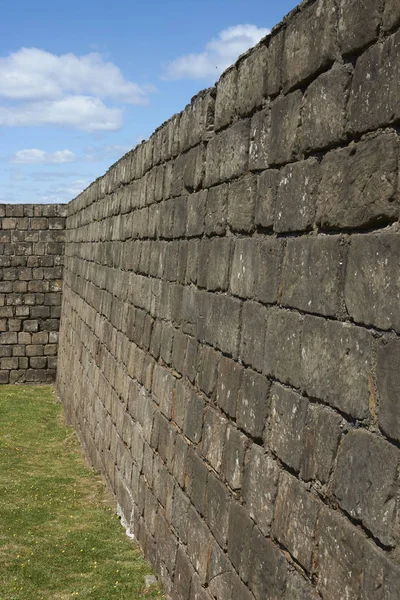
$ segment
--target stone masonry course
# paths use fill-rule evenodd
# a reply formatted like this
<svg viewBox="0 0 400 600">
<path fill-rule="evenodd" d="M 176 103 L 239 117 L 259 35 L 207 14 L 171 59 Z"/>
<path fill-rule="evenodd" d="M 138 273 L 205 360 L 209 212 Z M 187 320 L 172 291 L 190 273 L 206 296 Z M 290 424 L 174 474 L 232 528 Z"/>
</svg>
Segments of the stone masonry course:
<svg viewBox="0 0 400 600">
<path fill-rule="evenodd" d="M 103 474 L 133 532 L 173 600 L 400 600 L 400 274 L 399 173 L 400 155 L 400 3 L 396 0 L 307 0 L 294 10 L 264 39 L 224 73 L 214 87 L 200 92 L 182 112 L 171 118 L 68 205 L 64 232 L 64 207 L 54 216 L 45 208 L 1 208 L 1 352 L 0 375 L 5 382 L 50 377 L 54 371 L 60 300 L 58 269 L 65 260 L 56 386 L 68 419 L 77 432 L 90 463 Z"/>
</svg>

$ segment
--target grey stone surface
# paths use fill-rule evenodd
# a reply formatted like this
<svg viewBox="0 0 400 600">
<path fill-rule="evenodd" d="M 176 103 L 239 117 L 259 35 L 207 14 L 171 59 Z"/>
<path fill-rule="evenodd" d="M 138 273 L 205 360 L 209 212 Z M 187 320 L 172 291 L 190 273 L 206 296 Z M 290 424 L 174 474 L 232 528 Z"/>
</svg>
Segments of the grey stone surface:
<svg viewBox="0 0 400 600">
<path fill-rule="evenodd" d="M 322 177 L 319 192 L 317 215 L 317 222 L 323 228 L 331 229 L 338 228 L 359 228 L 385 224 L 398 216 L 397 178 L 399 154 L 399 143 L 396 135 L 388 133 L 355 145 L 328 153 L 321 165 Z"/>
<path fill-rule="evenodd" d="M 365 541 L 360 531 L 336 512 L 327 508 L 322 508 L 318 522 L 318 561 L 320 572 L 324 575 L 318 579 L 317 589 L 323 598 L 338 598 L 342 597 L 355 598 L 360 598 L 362 576 L 364 564 L 363 557 L 363 552 Z"/>
<path fill-rule="evenodd" d="M 339 236 L 314 236 L 289 239 L 287 243 L 282 280 L 280 289 L 282 305 L 299 309 L 306 312 L 321 314 L 327 316 L 334 316 L 338 314 L 344 303 L 343 285 L 345 258 L 344 240 Z"/>
<path fill-rule="evenodd" d="M 244 178 L 234 182 L 229 185 L 228 200 L 228 210 L 227 223 L 233 231 L 248 232 L 254 228 L 254 222 L 257 182 L 254 175 L 249 175 Z"/>
<path fill-rule="evenodd" d="M 308 5 L 289 22 L 284 42 L 282 67 L 283 75 L 283 87 L 285 92 L 301 83 L 312 75 L 323 69 L 332 62 L 335 55 L 337 14 L 335 6 L 328 0 L 323 0 L 315 4 Z"/>
<path fill-rule="evenodd" d="M 226 126 L 231 124 L 234 118 L 236 111 L 237 85 L 238 74 L 237 69 L 234 67 L 224 72 L 217 84 L 217 93 L 215 107 L 215 127 L 217 131 Z"/>
<path fill-rule="evenodd" d="M 229 417 L 234 418 L 236 414 L 237 397 L 240 389 L 243 370 L 242 366 L 228 358 L 222 357 L 218 365 L 217 374 L 216 394 L 215 398 L 218 405 Z"/>
<path fill-rule="evenodd" d="M 379 399 L 379 425 L 386 435 L 392 439 L 400 442 L 400 403 L 399 399 L 400 381 L 400 371 L 399 367 L 400 361 L 400 342 L 397 340 L 388 340 L 387 343 L 380 343 L 377 356 L 377 371 L 376 376 Z"/>
<path fill-rule="evenodd" d="M 277 490 L 279 471 L 277 464 L 260 446 L 252 443 L 249 455 L 248 462 L 246 466 L 245 475 L 242 492 L 244 501 L 249 514 L 264 535 L 269 536 Z"/>
<path fill-rule="evenodd" d="M 237 425 L 253 437 L 258 439 L 262 438 L 263 432 L 265 427 L 269 404 L 269 391 L 270 385 L 265 376 L 250 370 L 245 370 L 243 374 L 242 385 L 239 394 L 237 409 Z"/>
<path fill-rule="evenodd" d="M 311 572 L 314 548 L 316 544 L 315 539 L 316 524 L 320 505 L 316 498 L 312 496 L 298 480 L 287 474 L 283 474 L 280 480 L 272 530 L 273 535 L 290 553 L 302 566 L 307 572 Z"/>
<path fill-rule="evenodd" d="M 252 534 L 251 549 L 251 561 L 249 581 L 250 587 L 256 599 L 256 600 L 262 600 L 268 596 L 271 600 L 280 600 L 285 592 L 287 572 L 287 564 L 282 553 L 270 540 L 265 538 L 255 527 Z"/>
<path fill-rule="evenodd" d="M 328 147 L 344 139 L 346 131 L 346 112 L 351 76 L 348 68 L 335 64 L 331 70 L 321 75 L 308 87 L 302 112 L 302 147 L 305 152 L 313 151 Z"/>
<path fill-rule="evenodd" d="M 396 308 L 400 298 L 400 283 L 397 272 L 397 265 L 400 248 L 398 235 L 389 233 L 380 235 L 354 236 L 351 242 L 345 288 L 345 299 L 348 312 L 355 321 L 368 325 L 372 325 L 386 330 L 393 329 L 400 332 L 400 320 Z"/>
<path fill-rule="evenodd" d="M 307 411 L 307 416 L 303 435 L 304 443 L 300 474 L 303 479 L 307 481 L 316 479 L 325 484 L 329 479 L 337 452 L 341 434 L 345 426 L 345 422 L 338 414 L 326 407 L 310 404 Z"/>
<path fill-rule="evenodd" d="M 341 0 L 339 7 L 339 11 L 338 30 L 340 47 L 343 54 L 347 54 L 358 50 L 372 41 L 377 38 L 381 21 L 381 17 L 383 1 L 368 0 L 362 3 L 357 2 L 357 0 Z"/>
<path fill-rule="evenodd" d="M 311 158 L 305 161 L 301 161 L 292 165 L 288 165 L 281 170 L 278 182 L 278 190 L 275 211 L 274 230 L 278 232 L 309 230 L 314 222 L 320 176 L 320 169 L 317 159 Z"/>
<path fill-rule="evenodd" d="M 393 529 L 396 506 L 397 480 L 397 474 L 399 459 L 399 453 L 396 448 L 381 438 L 375 436 L 364 430 L 355 430 L 346 435 L 340 449 L 334 484 L 334 491 L 340 505 L 350 516 L 362 522 L 365 527 L 386 546 L 393 545 Z"/>
<path fill-rule="evenodd" d="M 238 68 L 238 88 L 236 105 L 238 114 L 242 116 L 248 115 L 255 109 L 263 105 L 264 93 L 266 86 L 266 80 L 268 76 L 268 51 L 267 46 L 261 45 L 239 62 Z"/>
<path fill-rule="evenodd" d="M 266 228 L 272 228 L 275 220 L 275 207 L 276 201 L 279 171 L 275 170 L 266 170 L 258 178 L 255 220 L 256 225 L 259 225 Z"/>
<path fill-rule="evenodd" d="M 267 316 L 267 327 L 265 341 L 264 364 L 264 371 L 266 375 L 272 376 L 282 382 L 291 384 L 296 387 L 300 387 L 302 381 L 301 362 L 301 352 L 300 337 L 302 329 L 302 323 L 303 319 L 299 314 L 282 310 L 270 310 Z"/>
<path fill-rule="evenodd" d="M 361 600 L 365 600 L 372 598 L 375 600 L 396 600 L 400 587 L 400 568 L 399 564 L 387 557 L 384 553 L 379 551 L 371 544 L 366 544 L 364 556 L 364 572 L 361 595 Z"/>
<path fill-rule="evenodd" d="M 372 339 L 369 332 L 361 328 L 345 323 L 324 320 L 320 318 L 305 316 L 302 337 L 302 371 L 303 385 L 307 394 L 325 401 L 331 406 L 336 408 L 353 417 L 363 419 L 367 417 L 369 409 L 369 380 L 372 370 Z"/>
<path fill-rule="evenodd" d="M 269 428 L 265 435 L 266 441 L 273 453 L 283 462 L 296 471 L 299 471 L 302 460 L 303 448 L 305 441 L 305 427 L 307 416 L 308 404 L 308 400 L 295 392 L 275 383 L 271 390 L 271 414 Z"/>
<path fill-rule="evenodd" d="M 271 120 L 270 137 L 268 159 L 269 165 L 280 165 L 291 161 L 294 157 L 298 149 L 299 143 L 300 110 L 301 108 L 303 96 L 299 90 L 287 96 L 277 98 L 272 105 L 271 112 Z"/>
<path fill-rule="evenodd" d="M 385 40 L 383 44 L 378 43 L 370 47 L 357 61 L 352 83 L 349 107 L 349 122 L 354 132 L 363 132 L 393 123 L 400 117 L 400 108 L 397 101 L 398 93 L 398 85 L 400 69 L 400 55 L 399 51 L 400 39 L 400 32 L 397 32 Z"/>
</svg>

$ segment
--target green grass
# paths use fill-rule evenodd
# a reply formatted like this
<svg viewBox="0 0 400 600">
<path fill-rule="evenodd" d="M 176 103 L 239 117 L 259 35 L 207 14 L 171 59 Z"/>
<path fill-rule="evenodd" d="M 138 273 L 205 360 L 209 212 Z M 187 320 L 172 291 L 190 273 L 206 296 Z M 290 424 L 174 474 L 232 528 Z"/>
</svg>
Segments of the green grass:
<svg viewBox="0 0 400 600">
<path fill-rule="evenodd" d="M 87 467 L 74 434 L 63 422 L 62 409 L 56 401 L 51 386 L 0 386 L 0 600 L 65 600 L 75 598 L 94 600 L 165 598 L 157 585 L 146 590 L 143 577 L 151 572 L 139 549 L 125 534 L 115 513 L 115 507 L 101 479 Z"/>
</svg>

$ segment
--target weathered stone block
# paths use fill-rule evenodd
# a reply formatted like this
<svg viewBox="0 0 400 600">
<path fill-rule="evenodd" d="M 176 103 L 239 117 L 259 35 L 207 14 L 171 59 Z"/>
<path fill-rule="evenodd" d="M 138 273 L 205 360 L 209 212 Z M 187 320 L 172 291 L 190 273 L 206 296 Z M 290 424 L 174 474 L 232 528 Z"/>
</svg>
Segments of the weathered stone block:
<svg viewBox="0 0 400 600">
<path fill-rule="evenodd" d="M 209 558 L 211 551 L 212 538 L 211 533 L 205 522 L 193 507 L 189 509 L 189 517 L 188 540 L 187 549 L 189 558 L 196 570 L 203 584 L 206 583 Z"/>
<path fill-rule="evenodd" d="M 288 165 L 281 170 L 278 182 L 278 191 L 276 200 L 274 230 L 279 232 L 294 231 L 301 231 L 311 229 L 315 216 L 316 205 L 320 178 L 320 167 L 318 162 L 315 158 L 311 158 L 305 161 L 301 161 L 292 165 Z"/>
<path fill-rule="evenodd" d="M 188 451 L 187 460 L 187 464 L 185 486 L 194 506 L 200 514 L 204 515 L 206 508 L 206 494 L 208 471 L 201 457 L 198 456 L 195 450 L 192 448 Z"/>
<path fill-rule="evenodd" d="M 267 228 L 272 228 L 275 218 L 275 208 L 277 193 L 277 189 L 279 178 L 279 171 L 275 170 L 267 170 L 260 175 L 258 179 L 255 218 L 255 224 Z"/>
<path fill-rule="evenodd" d="M 187 212 L 186 235 L 189 237 L 202 235 L 204 231 L 205 209 L 206 209 L 207 191 L 200 191 L 200 192 L 189 195 L 187 201 L 188 205 L 187 208 Z"/>
<path fill-rule="evenodd" d="M 245 504 L 250 516 L 255 522 L 265 536 L 269 535 L 274 511 L 274 505 L 278 483 L 279 471 L 277 464 L 270 456 L 266 455 L 264 449 L 255 444 L 251 445 L 248 462 L 246 466 L 242 493 Z"/>
<path fill-rule="evenodd" d="M 287 243 L 281 287 L 281 305 L 299 309 L 303 311 L 321 314 L 327 316 L 334 316 L 338 314 L 344 303 L 343 284 L 345 247 L 343 238 L 337 236 L 319 236 L 315 237 L 304 237 L 289 239 Z"/>
<path fill-rule="evenodd" d="M 250 552 L 252 531 L 254 526 L 244 507 L 232 500 L 230 507 L 228 537 L 228 556 L 236 570 L 242 578 L 247 581 L 247 577 L 250 565 Z"/>
<path fill-rule="evenodd" d="M 242 316 L 242 327 L 239 356 L 241 361 L 258 371 L 262 371 L 264 359 L 264 348 L 266 323 L 268 312 L 264 306 L 254 302 L 246 302 L 243 307 Z"/>
<path fill-rule="evenodd" d="M 243 232 L 250 232 L 254 227 L 254 222 L 257 182 L 254 175 L 249 175 L 241 179 L 234 182 L 229 185 L 228 200 L 228 210 L 227 221 L 232 230 Z"/>
<path fill-rule="evenodd" d="M 397 180 L 399 153 L 399 141 L 396 135 L 389 133 L 355 145 L 328 153 L 322 162 L 321 167 L 322 177 L 319 192 L 317 212 L 317 221 L 320 226 L 327 229 L 340 228 L 356 228 L 369 227 L 375 225 L 383 225 L 397 217 L 399 212 L 398 201 Z"/>
<path fill-rule="evenodd" d="M 363 132 L 393 123 L 400 118 L 400 107 L 398 101 L 398 84 L 400 73 L 400 33 L 399 31 L 381 43 L 376 44 L 367 50 L 357 61 L 353 78 L 349 106 L 349 122 L 354 132 Z"/>
<path fill-rule="evenodd" d="M 303 437 L 304 443 L 300 474 L 302 479 L 307 481 L 316 479 L 322 483 L 326 483 L 329 479 L 338 448 L 341 434 L 344 428 L 345 423 L 341 417 L 335 412 L 326 407 L 309 403 Z"/>
<path fill-rule="evenodd" d="M 376 548 L 371 543 L 365 544 L 364 559 L 364 574 L 362 584 L 361 599 L 365 600 L 372 598 L 375 600 L 395 600 L 400 588 L 400 566 Z"/>
<path fill-rule="evenodd" d="M 236 112 L 237 82 L 237 77 L 238 75 L 236 67 L 232 67 L 224 72 L 218 82 L 216 88 L 217 92 L 215 106 L 215 128 L 217 132 L 222 128 L 232 123 Z"/>
<path fill-rule="evenodd" d="M 206 235 L 215 234 L 220 235 L 225 232 L 227 224 L 228 184 L 222 184 L 222 185 L 214 187 L 208 190 L 205 218 L 205 231 Z"/>
<path fill-rule="evenodd" d="M 237 409 L 237 425 L 249 434 L 254 438 L 261 439 L 265 427 L 269 404 L 269 400 L 268 396 L 270 385 L 268 381 L 264 376 L 249 370 L 245 370 L 243 374 L 242 386 L 239 395 Z"/>
<path fill-rule="evenodd" d="M 201 440 L 203 428 L 203 423 L 204 401 L 202 397 L 194 392 L 192 392 L 188 400 L 184 425 L 184 433 L 193 442 L 197 443 Z"/>
<path fill-rule="evenodd" d="M 276 504 L 272 531 L 274 536 L 304 568 L 307 572 L 311 572 L 315 538 L 315 532 L 318 513 L 321 503 L 314 498 L 297 479 L 283 472 L 281 477 Z"/>
<path fill-rule="evenodd" d="M 287 570 L 287 563 L 283 555 L 278 548 L 270 539 L 266 539 L 255 527 L 252 533 L 250 567 L 249 583 L 256 600 L 262 600 L 266 598 L 273 600 L 281 600 L 284 596 L 286 586 Z"/>
<path fill-rule="evenodd" d="M 383 1 L 369 0 L 360 4 L 357 0 L 341 0 L 339 7 L 338 34 L 341 51 L 344 54 L 356 51 L 368 44 L 377 38 L 380 25 Z"/>
<path fill-rule="evenodd" d="M 248 165 L 250 137 L 250 120 L 248 119 L 239 122 L 231 127 L 222 134 L 222 143 L 220 151 L 220 180 L 225 181 L 235 177 L 238 177 L 246 172 Z"/>
<path fill-rule="evenodd" d="M 346 306 L 350 316 L 356 321 L 368 325 L 372 325 L 386 330 L 393 329 L 400 332 L 400 316 L 396 309 L 400 296 L 400 282 L 398 276 L 397 266 L 400 253 L 400 236 L 396 234 L 369 235 L 362 236 L 353 236 L 351 241 L 345 287 L 345 298 Z"/>
<path fill-rule="evenodd" d="M 299 471 L 301 463 L 303 450 L 306 418 L 307 418 L 308 400 L 295 392 L 284 387 L 278 384 L 274 384 L 271 390 L 271 415 L 269 432 L 265 435 L 267 443 L 280 460 L 294 470 Z"/>
<path fill-rule="evenodd" d="M 278 165 L 288 163 L 293 159 L 297 152 L 299 144 L 299 136 L 300 112 L 303 99 L 302 92 L 298 91 L 278 99 L 272 104 L 271 115 L 271 121 L 268 165 Z"/>
<path fill-rule="evenodd" d="M 384 30 L 390 30 L 400 23 L 400 7 L 397 0 L 386 0 L 384 12 L 383 17 L 383 21 L 382 26 Z"/>
<path fill-rule="evenodd" d="M 345 67 L 335 65 L 330 71 L 321 75 L 308 87 L 302 112 L 302 147 L 305 152 L 309 152 L 328 147 L 339 142 L 345 137 L 346 127 L 346 112 L 351 76 L 349 70 Z"/>
<path fill-rule="evenodd" d="M 240 62 L 238 68 L 238 84 L 236 105 L 238 114 L 242 116 L 248 115 L 256 108 L 261 106 L 263 102 L 268 70 L 267 62 L 268 58 L 268 52 L 267 47 L 261 45 L 254 49 L 244 58 Z"/>
<path fill-rule="evenodd" d="M 226 428 L 227 428 L 228 420 L 211 407 L 207 407 L 205 412 L 203 433 L 202 440 L 202 453 L 205 458 L 210 464 L 216 472 L 219 472 L 221 467 L 224 447 Z"/>
<path fill-rule="evenodd" d="M 318 525 L 318 562 L 320 571 L 324 575 L 318 579 L 317 588 L 322 597 L 331 598 L 359 598 L 363 571 L 363 549 L 365 540 L 360 531 L 337 513 L 327 508 L 323 507 L 320 513 Z"/>
<path fill-rule="evenodd" d="M 387 343 L 381 343 L 378 349 L 377 362 L 377 387 L 379 395 L 379 424 L 386 435 L 395 440 L 400 441 L 400 402 L 399 398 L 400 382 L 400 371 L 399 367 L 400 361 L 400 342 L 397 340 L 388 340 Z"/>
<path fill-rule="evenodd" d="M 308 395 L 322 399 L 330 405 L 355 418 L 362 419 L 367 417 L 369 410 L 369 379 L 371 374 L 372 364 L 371 336 L 368 331 L 350 324 L 324 320 L 320 318 L 305 316 L 302 337 L 302 376 L 304 389 Z"/>
<path fill-rule="evenodd" d="M 397 472 L 399 461 L 399 453 L 397 449 L 386 441 L 364 430 L 354 430 L 345 436 L 340 449 L 334 484 L 334 491 L 340 505 L 351 517 L 362 522 L 367 529 L 386 546 L 393 545 L 393 524 L 396 507 L 397 481 Z"/>
<path fill-rule="evenodd" d="M 211 531 L 222 548 L 226 548 L 227 544 L 230 502 L 231 498 L 226 487 L 213 475 L 210 474 L 207 483 L 207 508 L 206 519 Z"/>
<path fill-rule="evenodd" d="M 316 4 L 312 4 L 305 7 L 291 20 L 286 31 L 283 49 L 283 88 L 285 92 L 298 85 L 326 67 L 333 61 L 335 56 L 337 11 L 330 1 L 322 0 Z"/>
<path fill-rule="evenodd" d="M 270 139 L 271 114 L 269 108 L 258 112 L 251 118 L 250 138 L 249 161 L 249 169 L 252 171 L 258 171 L 268 168 L 268 162 Z"/>
<path fill-rule="evenodd" d="M 218 365 L 217 374 L 217 379 L 215 399 L 218 406 L 229 416 L 233 418 L 236 416 L 236 410 L 237 398 L 241 382 L 243 367 L 237 363 L 226 357 L 222 357 Z"/>
<path fill-rule="evenodd" d="M 175 566 L 176 573 L 174 579 L 174 583 L 172 592 L 173 596 L 177 600 L 189 600 L 190 589 L 192 577 L 194 570 L 188 557 L 182 546 L 179 546 L 177 551 L 176 560 L 176 568 Z"/>
<path fill-rule="evenodd" d="M 303 318 L 299 314 L 281 310 L 269 310 L 267 317 L 267 327 L 265 340 L 264 363 L 264 371 L 266 375 L 271 375 L 283 383 L 288 383 L 296 387 L 300 387 L 302 379 L 301 366 L 301 351 L 300 338 Z"/>
<path fill-rule="evenodd" d="M 232 490 L 239 490 L 242 486 L 245 458 L 248 445 L 248 438 L 235 427 L 230 426 L 227 428 L 224 452 L 222 469 L 221 471 L 224 478 Z"/>
</svg>

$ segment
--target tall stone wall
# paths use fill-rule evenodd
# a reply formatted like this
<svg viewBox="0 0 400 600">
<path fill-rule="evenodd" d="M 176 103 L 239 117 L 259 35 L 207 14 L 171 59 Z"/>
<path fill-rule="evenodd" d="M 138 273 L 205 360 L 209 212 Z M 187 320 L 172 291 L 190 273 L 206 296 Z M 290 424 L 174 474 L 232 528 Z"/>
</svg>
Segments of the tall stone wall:
<svg viewBox="0 0 400 600">
<path fill-rule="evenodd" d="M 400 6 L 398 0 L 319 0 L 302 4 L 262 42 L 223 74 L 216 87 L 200 93 L 185 110 L 165 123 L 151 138 L 128 154 L 69 205 L 61 333 L 57 386 L 68 416 L 76 428 L 92 464 L 104 474 L 136 536 L 174 600 L 398 600 L 400 587 L 399 451 L 400 443 L 400 230 L 399 226 Z"/>
<path fill-rule="evenodd" d="M 57 356 L 59 322 L 61 309 L 61 298 L 66 209 L 66 205 L 0 205 L 0 384 L 30 382 L 41 383 L 55 380 Z"/>
</svg>

